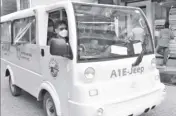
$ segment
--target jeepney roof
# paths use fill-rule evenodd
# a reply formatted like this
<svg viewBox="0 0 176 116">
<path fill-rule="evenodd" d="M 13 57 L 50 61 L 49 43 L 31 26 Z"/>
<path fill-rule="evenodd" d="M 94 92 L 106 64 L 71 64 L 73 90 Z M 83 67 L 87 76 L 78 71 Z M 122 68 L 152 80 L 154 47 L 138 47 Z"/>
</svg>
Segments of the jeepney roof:
<svg viewBox="0 0 176 116">
<path fill-rule="evenodd" d="M 58 5 L 63 4 L 63 5 L 66 4 L 64 5 L 69 4 L 82 4 L 96 6 L 100 6 L 113 7 L 126 9 L 126 8 L 134 10 L 140 10 L 140 8 L 128 6 L 113 5 L 103 4 L 87 3 L 83 2 L 71 1 L 62 1 L 48 5 L 42 5 L 26 9 L 22 10 L 12 13 L 8 14 L 9 15 L 1 16 L 1 18 L 0 23 L 8 21 L 12 21 L 12 20 L 28 17 L 33 16 L 35 14 L 35 10 L 41 8 L 45 8 L 47 12 L 48 11 L 49 11 L 53 9 L 57 9 Z"/>
<path fill-rule="evenodd" d="M 56 9 L 57 8 L 59 4 L 82 4 L 95 6 L 99 6 L 112 7 L 121 8 L 126 9 L 127 8 L 133 10 L 141 10 L 141 9 L 137 7 L 127 6 L 115 5 L 103 4 L 89 3 L 84 2 L 72 1 L 60 1 L 62 2 L 53 3 L 55 4 L 46 5 L 46 10 L 48 11 L 52 9 Z"/>
<path fill-rule="evenodd" d="M 10 21 L 14 21 L 13 20 L 27 17 L 34 16 L 35 12 L 35 10 L 39 8 L 40 7 L 42 6 L 37 6 L 39 7 L 35 7 L 27 9 L 22 10 L 8 14 L 4 16 L 1 16 L 0 24 L 1 23 Z"/>
</svg>

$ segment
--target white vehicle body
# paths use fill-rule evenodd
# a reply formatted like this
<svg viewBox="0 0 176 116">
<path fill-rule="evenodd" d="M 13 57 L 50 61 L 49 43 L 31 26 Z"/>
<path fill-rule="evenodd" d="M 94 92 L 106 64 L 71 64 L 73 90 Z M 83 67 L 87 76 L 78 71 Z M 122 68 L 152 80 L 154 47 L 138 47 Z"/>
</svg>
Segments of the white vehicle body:
<svg viewBox="0 0 176 116">
<path fill-rule="evenodd" d="M 8 30 L 10 34 L 14 35 L 13 26 L 15 20 L 28 17 L 35 17 L 36 25 L 36 44 L 26 43 L 17 44 L 23 34 L 17 35 L 15 39 L 12 35 L 3 36 L 4 40 L 10 38 L 8 42 L 1 41 L 1 63 L 6 67 L 2 67 L 3 73 L 7 76 L 11 75 L 12 83 L 33 95 L 39 101 L 43 100 L 43 96 L 46 91 L 50 93 L 54 102 L 58 116 L 131 116 L 139 115 L 159 105 L 164 98 L 165 94 L 165 86 L 160 81 L 159 71 L 157 69 L 154 61 L 155 59 L 154 48 L 152 48 L 153 52 L 144 56 L 140 64 L 133 67 L 132 65 L 136 60 L 139 54 L 135 56 L 109 60 L 86 62 L 78 60 L 77 34 L 77 30 L 75 14 L 72 2 L 59 2 L 52 5 L 46 5 L 21 11 L 1 17 L 1 25 L 8 21 L 10 24 Z M 50 47 L 46 45 L 47 37 L 47 31 L 48 13 L 62 8 L 66 10 L 68 18 L 69 37 L 69 41 L 74 59 L 70 59 L 65 57 L 50 54 Z M 86 5 L 101 6 L 111 8 L 116 8 L 129 9 L 132 11 L 141 9 L 129 7 L 105 5 L 85 4 Z M 91 70 L 89 76 L 85 75 L 87 70 Z M 26 28 L 33 23 L 29 21 L 30 22 Z M 94 71 L 92 76 L 91 71 Z"/>
</svg>

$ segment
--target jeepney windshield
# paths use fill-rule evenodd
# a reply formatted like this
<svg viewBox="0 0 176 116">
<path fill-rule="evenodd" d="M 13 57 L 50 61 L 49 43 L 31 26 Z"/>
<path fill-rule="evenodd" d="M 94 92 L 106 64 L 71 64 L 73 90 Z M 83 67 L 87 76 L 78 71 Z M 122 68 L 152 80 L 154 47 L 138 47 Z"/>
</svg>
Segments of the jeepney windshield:
<svg viewBox="0 0 176 116">
<path fill-rule="evenodd" d="M 150 31 L 145 18 L 141 12 L 141 10 L 133 8 L 108 6 L 101 5 L 83 4 L 73 3 L 76 18 L 77 32 L 78 54 L 78 60 L 81 61 L 86 61 L 97 60 L 95 61 L 123 58 L 138 56 L 141 52 L 144 48 L 145 50 L 145 54 L 150 54 L 154 53 L 152 39 Z"/>
</svg>

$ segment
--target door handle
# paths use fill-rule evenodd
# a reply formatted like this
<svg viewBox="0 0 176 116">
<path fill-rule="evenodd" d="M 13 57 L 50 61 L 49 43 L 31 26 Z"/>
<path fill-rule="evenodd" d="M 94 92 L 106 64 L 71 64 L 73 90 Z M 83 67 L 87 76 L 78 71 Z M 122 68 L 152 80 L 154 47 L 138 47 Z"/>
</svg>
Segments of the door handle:
<svg viewBox="0 0 176 116">
<path fill-rule="evenodd" d="M 41 49 L 41 56 L 44 57 L 44 49 Z"/>
</svg>

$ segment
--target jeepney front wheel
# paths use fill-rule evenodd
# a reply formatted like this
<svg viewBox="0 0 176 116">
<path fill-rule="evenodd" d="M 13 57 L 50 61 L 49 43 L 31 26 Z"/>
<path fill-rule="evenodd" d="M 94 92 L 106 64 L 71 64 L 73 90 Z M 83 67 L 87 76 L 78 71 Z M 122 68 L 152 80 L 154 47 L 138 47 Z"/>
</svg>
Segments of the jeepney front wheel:
<svg viewBox="0 0 176 116">
<path fill-rule="evenodd" d="M 21 94 L 21 88 L 17 87 L 17 86 L 12 84 L 11 76 L 9 74 L 9 87 L 12 95 L 15 96 L 20 96 Z"/>
<path fill-rule="evenodd" d="M 58 116 L 56 114 L 56 110 L 55 105 L 51 96 L 48 92 L 44 95 L 43 104 L 44 111 L 46 115 L 47 116 Z"/>
</svg>

